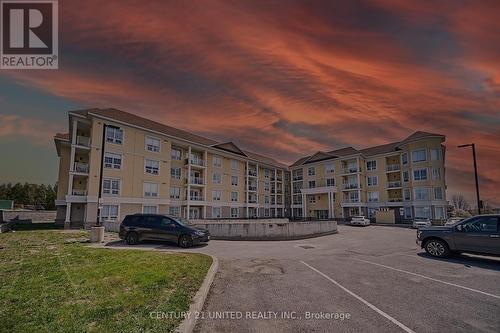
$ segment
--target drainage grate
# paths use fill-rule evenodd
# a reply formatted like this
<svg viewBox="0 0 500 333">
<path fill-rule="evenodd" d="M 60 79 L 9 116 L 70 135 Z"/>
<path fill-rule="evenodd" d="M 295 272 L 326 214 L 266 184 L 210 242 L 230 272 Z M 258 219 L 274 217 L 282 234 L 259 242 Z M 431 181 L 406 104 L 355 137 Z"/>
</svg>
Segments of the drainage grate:
<svg viewBox="0 0 500 333">
<path fill-rule="evenodd" d="M 305 249 L 311 249 L 315 248 L 315 246 L 309 245 L 305 244 L 307 245 L 298 245 L 298 247 Z"/>
</svg>

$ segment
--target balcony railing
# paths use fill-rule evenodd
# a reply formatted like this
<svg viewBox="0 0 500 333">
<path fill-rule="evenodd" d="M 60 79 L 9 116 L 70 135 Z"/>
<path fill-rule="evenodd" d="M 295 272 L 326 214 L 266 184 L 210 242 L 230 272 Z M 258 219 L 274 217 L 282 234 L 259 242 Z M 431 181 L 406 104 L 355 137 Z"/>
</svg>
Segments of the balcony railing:
<svg viewBox="0 0 500 333">
<path fill-rule="evenodd" d="M 201 166 L 201 167 L 205 166 L 205 161 L 203 159 L 199 158 L 193 158 L 187 159 L 186 157 L 185 162 L 186 164 L 190 164 L 196 166 Z"/>
<path fill-rule="evenodd" d="M 190 184 L 197 185 L 205 185 L 204 179 L 199 177 L 190 177 L 189 182 Z"/>
<path fill-rule="evenodd" d="M 348 174 L 357 173 L 361 171 L 359 167 L 346 167 L 348 168 L 344 168 L 343 171 L 344 174 Z"/>
<path fill-rule="evenodd" d="M 397 188 L 401 187 L 401 181 L 391 181 L 390 183 L 389 181 L 387 187 L 390 188 Z"/>
<path fill-rule="evenodd" d="M 359 198 L 346 198 L 345 197 L 344 202 L 349 203 L 357 203 L 359 202 Z"/>
<path fill-rule="evenodd" d="M 257 191 L 257 187 L 255 186 L 250 185 L 249 187 L 248 185 L 248 190 L 251 191 Z"/>
<path fill-rule="evenodd" d="M 303 180 L 303 176 L 301 175 L 299 176 L 295 176 L 293 177 L 293 181 L 302 181 Z"/>
<path fill-rule="evenodd" d="M 248 201 L 250 203 L 257 203 L 257 199 L 255 198 L 249 198 Z"/>
<path fill-rule="evenodd" d="M 90 137 L 81 136 L 77 136 L 76 139 L 76 144 L 80 146 L 90 147 Z"/>
<path fill-rule="evenodd" d="M 85 196 L 87 195 L 87 191 L 86 190 L 74 189 L 72 191 L 72 195 L 77 196 Z"/>
<path fill-rule="evenodd" d="M 399 164 L 391 164 L 386 166 L 386 171 L 390 172 L 391 171 L 400 171 L 401 168 Z"/>
<path fill-rule="evenodd" d="M 284 179 L 280 176 L 278 176 L 277 179 L 278 182 L 280 182 Z"/>
<path fill-rule="evenodd" d="M 388 202 L 401 202 L 404 200 L 401 198 L 390 198 L 389 197 Z"/>
<path fill-rule="evenodd" d="M 75 162 L 73 168 L 73 170 L 74 172 L 83 173 L 87 174 L 89 171 L 89 164 L 87 163 Z"/>
<path fill-rule="evenodd" d="M 359 184 L 355 183 L 344 183 L 343 186 L 344 189 L 357 189 L 359 188 Z"/>
<path fill-rule="evenodd" d="M 203 201 L 204 199 L 202 195 L 190 195 L 190 197 L 189 197 L 191 201 Z"/>
<path fill-rule="evenodd" d="M 258 176 L 257 175 L 257 171 L 255 170 L 254 170 L 249 169 L 248 171 L 248 175 L 254 177 Z"/>
</svg>

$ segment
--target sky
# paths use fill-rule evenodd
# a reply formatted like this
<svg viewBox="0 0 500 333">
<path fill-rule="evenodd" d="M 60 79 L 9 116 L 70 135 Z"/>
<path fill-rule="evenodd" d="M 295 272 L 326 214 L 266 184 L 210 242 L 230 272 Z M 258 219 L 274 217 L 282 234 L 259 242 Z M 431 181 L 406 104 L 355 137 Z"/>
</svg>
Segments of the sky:
<svg viewBox="0 0 500 333">
<path fill-rule="evenodd" d="M 491 205 L 500 207 L 500 22 L 500 1 L 403 1 L 389 0 L 339 1 L 250 0 L 235 1 L 189 0 L 185 1 L 65 0 L 60 2 L 59 70 L 0 70 L 0 182 L 12 181 L 53 183 L 57 180 L 58 160 L 53 141 L 54 133 L 68 131 L 67 111 L 95 107 L 113 107 L 222 141 L 232 141 L 242 148 L 271 156 L 284 163 L 291 163 L 303 155 L 349 146 L 360 148 L 401 140 L 417 130 L 446 134 L 446 161 L 447 195 L 462 194 L 474 203 L 474 183 L 471 150 L 456 148 L 458 144 L 474 142 L 477 146 L 481 196 Z"/>
</svg>

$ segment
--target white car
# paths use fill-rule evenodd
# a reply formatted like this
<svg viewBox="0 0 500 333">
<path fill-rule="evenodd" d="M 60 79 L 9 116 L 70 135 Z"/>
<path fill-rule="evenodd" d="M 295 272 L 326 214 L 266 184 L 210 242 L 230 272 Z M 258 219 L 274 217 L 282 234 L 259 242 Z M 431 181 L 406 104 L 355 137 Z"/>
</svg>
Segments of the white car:
<svg viewBox="0 0 500 333">
<path fill-rule="evenodd" d="M 352 225 L 357 225 L 366 226 L 370 225 L 370 220 L 366 218 L 364 217 L 366 216 L 353 216 L 350 223 Z"/>
<path fill-rule="evenodd" d="M 413 228 L 426 227 L 431 227 L 432 225 L 432 224 L 429 218 L 426 218 L 418 217 L 414 219 L 412 225 Z"/>
</svg>

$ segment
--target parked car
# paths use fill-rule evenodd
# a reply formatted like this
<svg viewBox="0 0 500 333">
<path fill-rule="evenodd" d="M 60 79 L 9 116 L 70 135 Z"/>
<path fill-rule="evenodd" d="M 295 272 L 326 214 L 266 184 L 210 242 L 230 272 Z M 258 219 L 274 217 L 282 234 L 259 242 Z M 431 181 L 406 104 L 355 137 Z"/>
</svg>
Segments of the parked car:
<svg viewBox="0 0 500 333">
<path fill-rule="evenodd" d="M 451 217 L 446 220 L 445 225 L 453 225 L 465 219 L 466 218 L 460 217 Z"/>
<path fill-rule="evenodd" d="M 500 255 L 500 215 L 481 215 L 469 218 L 452 225 L 420 228 L 417 232 L 417 244 L 432 256 L 439 257 L 445 257 L 453 253 L 467 252 L 472 253 L 495 255 Z"/>
<path fill-rule="evenodd" d="M 417 217 L 413 220 L 412 224 L 412 228 L 431 227 L 432 225 L 432 224 L 429 218 Z"/>
<path fill-rule="evenodd" d="M 366 218 L 364 217 L 366 216 L 353 216 L 350 223 L 352 225 L 357 225 L 366 226 L 370 225 L 370 220 Z"/>
<path fill-rule="evenodd" d="M 189 225 L 188 221 L 184 219 L 167 215 L 153 214 L 135 214 L 133 215 L 127 215 L 120 226 L 119 237 L 124 240 L 130 245 L 134 245 L 144 240 L 156 240 L 167 241 L 175 243 L 180 247 L 187 248 L 195 244 L 210 241 L 210 235 L 208 230 L 196 228 Z"/>
</svg>

